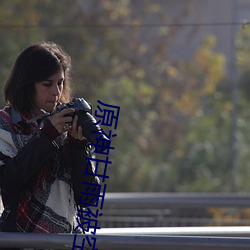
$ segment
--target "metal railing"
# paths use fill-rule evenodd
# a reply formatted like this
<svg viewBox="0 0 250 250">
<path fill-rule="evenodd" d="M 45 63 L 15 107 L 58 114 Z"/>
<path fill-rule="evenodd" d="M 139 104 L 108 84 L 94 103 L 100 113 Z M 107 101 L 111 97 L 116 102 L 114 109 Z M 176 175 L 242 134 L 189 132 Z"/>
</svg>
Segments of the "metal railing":
<svg viewBox="0 0 250 250">
<path fill-rule="evenodd" d="M 233 250 L 250 249 L 250 217 L 234 218 L 231 224 L 244 225 L 248 226 L 215 226 L 204 226 L 205 225 L 211 225 L 214 218 L 208 218 L 207 208 L 225 209 L 231 212 L 250 208 L 250 196 L 243 194 L 206 194 L 202 193 L 198 194 L 162 193 L 107 193 L 105 197 L 103 216 L 100 217 L 100 222 L 106 222 L 110 220 L 112 226 L 115 220 L 119 221 L 123 227 L 104 228 L 98 224 L 102 228 L 94 235 L 88 233 L 85 235 L 77 235 L 75 245 L 75 249 L 73 245 L 75 234 L 50 234 L 0 233 L 0 248 L 51 249 L 74 249 L 79 250 L 81 247 L 85 238 L 91 239 L 93 237 L 97 238 L 95 248 L 86 245 L 81 249 L 118 250 L 145 250 L 149 249 L 158 250 L 164 249 L 173 250 Z M 171 227 L 167 226 L 155 227 L 138 227 L 141 223 L 153 225 L 164 221 L 168 223 L 173 223 Z M 174 227 L 177 222 L 183 225 L 189 224 L 188 226 Z M 219 218 L 221 223 L 228 224 L 221 218 Z M 134 223 L 134 227 L 130 227 L 131 220 Z M 196 223 L 203 226 L 191 226 Z M 181 213 L 185 211 L 184 215 Z"/>
<path fill-rule="evenodd" d="M 177 228 L 172 232 L 168 229 L 161 228 L 156 230 L 153 228 L 145 230 L 142 233 L 140 228 L 136 228 L 137 232 L 126 232 L 122 229 L 120 230 L 114 229 L 97 233 L 97 235 L 77 235 L 75 243 L 73 244 L 75 235 L 71 234 L 44 234 L 22 233 L 0 233 L 0 248 L 6 248 L 45 249 L 78 249 L 82 247 L 82 249 L 114 250 L 164 250 L 230 250 L 243 250 L 250 248 L 250 238 L 245 236 L 246 234 L 250 235 L 250 229 L 249 227 L 242 230 L 242 228 L 232 228 L 230 231 L 230 238 L 228 232 L 225 228 L 217 228 L 215 233 L 210 228 L 194 228 L 193 234 L 190 230 L 186 231 L 186 228 Z M 92 246 L 83 245 L 83 238 L 87 242 L 86 237 L 96 237 L 96 243 L 94 247 Z M 198 232 L 200 232 L 198 237 Z"/>
<path fill-rule="evenodd" d="M 224 207 L 250 207 L 250 194 L 220 193 L 107 193 L 105 196 L 105 205 L 120 205 L 118 206 L 127 205 L 125 206 L 131 205 L 134 207 L 143 205 L 152 207 L 155 206 L 164 206 L 168 205 L 177 207 L 178 206 L 187 206 L 191 207 L 198 206 L 205 207 L 203 206 Z"/>
<path fill-rule="evenodd" d="M 250 195 L 244 194 L 229 194 L 207 193 L 107 193 L 105 197 L 103 216 L 98 220 L 100 228 L 107 227 L 170 227 L 201 226 L 250 226 Z"/>
<path fill-rule="evenodd" d="M 225 226 L 223 227 L 156 227 L 124 228 L 102 228 L 98 230 L 98 235 L 129 235 L 138 236 L 142 235 L 144 236 L 148 235 L 161 236 L 200 236 L 223 237 L 245 237 L 250 238 L 250 226 L 240 226 L 236 227 L 232 226 L 229 227 Z"/>
</svg>

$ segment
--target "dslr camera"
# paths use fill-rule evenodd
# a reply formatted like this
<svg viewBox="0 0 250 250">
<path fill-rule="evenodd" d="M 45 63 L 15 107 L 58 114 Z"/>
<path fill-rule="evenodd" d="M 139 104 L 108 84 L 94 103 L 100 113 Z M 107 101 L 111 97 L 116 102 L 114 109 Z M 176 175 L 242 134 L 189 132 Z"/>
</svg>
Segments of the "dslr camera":
<svg viewBox="0 0 250 250">
<path fill-rule="evenodd" d="M 74 98 L 71 102 L 58 105 L 54 111 L 53 110 L 52 114 L 57 113 L 65 109 L 70 108 L 74 108 L 75 112 L 71 114 L 67 114 L 67 116 L 71 116 L 73 119 L 76 114 L 78 117 L 78 123 L 77 125 L 82 127 L 83 134 L 91 144 L 96 145 L 97 143 L 97 138 L 102 138 L 103 141 L 104 139 L 104 149 L 108 147 L 109 145 L 109 140 L 102 131 L 100 126 L 98 125 L 96 120 L 95 119 L 92 115 L 92 109 L 89 103 L 83 98 Z"/>
</svg>

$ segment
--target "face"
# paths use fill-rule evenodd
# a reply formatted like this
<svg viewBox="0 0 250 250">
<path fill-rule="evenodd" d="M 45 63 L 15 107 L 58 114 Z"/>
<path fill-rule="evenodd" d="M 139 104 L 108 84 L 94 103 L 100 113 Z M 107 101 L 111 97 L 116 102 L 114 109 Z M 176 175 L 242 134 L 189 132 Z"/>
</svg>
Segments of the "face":
<svg viewBox="0 0 250 250">
<path fill-rule="evenodd" d="M 63 90 L 64 82 L 64 73 L 62 69 L 60 69 L 57 73 L 51 76 L 47 79 L 43 81 L 35 83 L 35 95 L 34 100 L 35 104 L 33 110 L 36 116 L 37 115 L 44 113 L 39 109 L 43 109 L 47 112 L 52 112 L 56 106 L 58 101 L 59 101 Z"/>
</svg>

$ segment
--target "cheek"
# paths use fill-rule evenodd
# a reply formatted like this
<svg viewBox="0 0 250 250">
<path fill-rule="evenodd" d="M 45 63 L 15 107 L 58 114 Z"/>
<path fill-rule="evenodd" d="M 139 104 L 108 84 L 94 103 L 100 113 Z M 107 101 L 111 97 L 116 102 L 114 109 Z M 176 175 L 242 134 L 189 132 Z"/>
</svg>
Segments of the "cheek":
<svg viewBox="0 0 250 250">
<path fill-rule="evenodd" d="M 36 90 L 35 88 L 35 98 L 34 100 L 36 105 L 41 106 L 43 104 L 44 104 L 45 101 L 48 96 L 48 90 L 47 90 L 44 88 L 40 86 L 37 86 Z"/>
<path fill-rule="evenodd" d="M 35 96 L 35 104 L 39 106 L 44 103 L 44 99 L 45 95 L 39 95 L 39 94 Z"/>
<path fill-rule="evenodd" d="M 35 104 L 39 104 L 37 103 L 39 102 L 41 98 L 40 94 L 40 90 L 37 86 L 37 88 L 35 88 L 34 96 L 33 101 L 34 99 Z"/>
</svg>

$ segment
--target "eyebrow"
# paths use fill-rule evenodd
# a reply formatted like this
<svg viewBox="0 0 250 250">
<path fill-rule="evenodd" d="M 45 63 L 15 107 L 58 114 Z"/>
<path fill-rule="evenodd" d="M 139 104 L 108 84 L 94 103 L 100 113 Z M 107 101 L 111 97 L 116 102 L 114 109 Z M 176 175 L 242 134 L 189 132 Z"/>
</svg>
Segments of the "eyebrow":
<svg viewBox="0 0 250 250">
<path fill-rule="evenodd" d="M 46 79 L 43 81 L 47 81 L 52 83 L 54 80 L 50 79 Z M 64 77 L 60 79 L 59 78 L 58 82 L 66 79 Z"/>
</svg>

